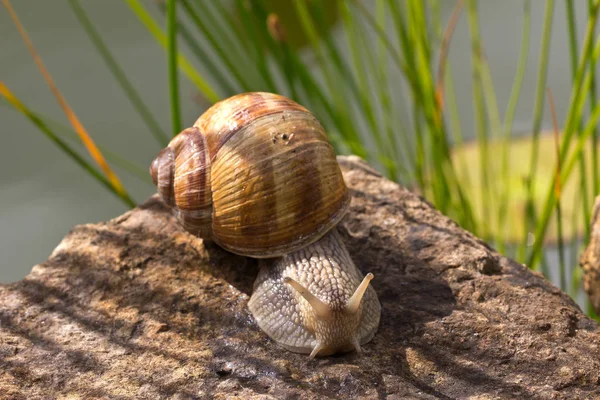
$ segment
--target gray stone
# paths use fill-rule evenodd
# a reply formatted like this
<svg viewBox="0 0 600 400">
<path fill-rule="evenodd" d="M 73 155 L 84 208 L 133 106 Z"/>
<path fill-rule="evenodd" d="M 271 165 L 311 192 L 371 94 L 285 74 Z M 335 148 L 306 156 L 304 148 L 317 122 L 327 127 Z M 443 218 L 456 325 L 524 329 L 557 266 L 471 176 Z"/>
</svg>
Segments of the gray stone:
<svg viewBox="0 0 600 400">
<path fill-rule="evenodd" d="M 293 354 L 277 346 L 258 329 L 246 307 L 257 272 L 257 261 L 234 255 L 185 233 L 156 196 L 126 214 L 108 222 L 74 227 L 45 262 L 36 266 L 22 282 L 0 286 L 0 399 L 146 399 L 253 398 L 257 399 L 352 398 L 402 399 L 465 398 L 477 399 L 518 398 L 565 399 L 600 397 L 600 327 L 585 316 L 571 299 L 539 275 L 500 255 L 436 210 L 422 198 L 385 179 L 355 157 L 341 157 L 340 162 L 353 196 L 351 211 L 338 228 L 360 270 L 376 274 L 372 282 L 383 307 L 380 330 L 360 355 L 353 353 L 310 361 L 306 355 Z"/>
</svg>

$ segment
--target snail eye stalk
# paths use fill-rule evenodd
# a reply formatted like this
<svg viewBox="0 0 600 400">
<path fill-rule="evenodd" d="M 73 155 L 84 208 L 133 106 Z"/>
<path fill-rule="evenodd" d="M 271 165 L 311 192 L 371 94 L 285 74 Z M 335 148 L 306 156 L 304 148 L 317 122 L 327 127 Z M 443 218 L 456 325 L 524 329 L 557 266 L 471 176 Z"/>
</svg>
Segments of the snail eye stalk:
<svg viewBox="0 0 600 400">
<path fill-rule="evenodd" d="M 362 299 L 367 289 L 370 282 L 374 276 L 372 273 L 368 273 L 365 277 L 352 296 L 347 302 L 345 306 L 345 311 L 349 314 L 355 314 L 358 310 Z"/>
<path fill-rule="evenodd" d="M 299 283 L 293 279 L 289 277 L 285 277 L 284 282 L 288 284 L 294 288 L 311 306 L 317 317 L 322 319 L 331 316 L 331 311 L 330 307 L 315 296 L 307 289 Z"/>
</svg>

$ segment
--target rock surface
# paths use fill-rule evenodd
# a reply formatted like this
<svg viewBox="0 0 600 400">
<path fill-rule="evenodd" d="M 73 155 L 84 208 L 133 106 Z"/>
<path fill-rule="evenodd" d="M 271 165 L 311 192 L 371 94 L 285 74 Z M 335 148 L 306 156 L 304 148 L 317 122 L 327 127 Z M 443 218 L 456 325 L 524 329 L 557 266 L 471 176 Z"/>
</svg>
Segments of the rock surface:
<svg viewBox="0 0 600 400">
<path fill-rule="evenodd" d="M 594 310 L 600 315 L 600 195 L 595 200 L 591 225 L 590 243 L 583 254 L 580 260 L 580 264 L 584 272 L 584 289 L 588 296 Z"/>
<path fill-rule="evenodd" d="M 279 348 L 258 329 L 246 307 L 258 266 L 254 260 L 232 255 L 189 235 L 181 230 L 156 196 L 134 210 L 108 222 L 74 227 L 45 263 L 36 266 L 22 282 L 0 286 L 0 399 L 170 399 L 227 398 L 296 399 L 312 398 L 441 399 L 467 398 L 474 399 L 520 398 L 559 399 L 600 398 L 600 326 L 586 317 L 572 300 L 540 276 L 497 253 L 414 194 L 386 180 L 356 158 L 340 158 L 346 181 L 353 194 L 351 212 L 338 227 L 358 267 L 376 274 L 373 283 L 383 307 L 380 331 L 361 353 L 312 360 Z"/>
</svg>

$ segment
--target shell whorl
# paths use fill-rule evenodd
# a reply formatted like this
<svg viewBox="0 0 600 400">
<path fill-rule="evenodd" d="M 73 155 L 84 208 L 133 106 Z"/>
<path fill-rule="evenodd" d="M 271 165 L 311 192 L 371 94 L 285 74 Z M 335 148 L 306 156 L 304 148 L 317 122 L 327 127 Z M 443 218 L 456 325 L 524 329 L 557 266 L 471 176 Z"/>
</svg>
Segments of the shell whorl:
<svg viewBox="0 0 600 400">
<path fill-rule="evenodd" d="M 169 147 L 162 149 L 152 163 L 150 169 L 152 180 L 164 202 L 171 207 L 175 204 L 174 199 L 173 187 L 174 169 L 174 155 L 173 150 Z"/>
<path fill-rule="evenodd" d="M 212 211 L 212 198 L 210 172 L 210 161 L 205 138 L 198 128 L 193 127 L 184 130 L 173 139 L 166 148 L 161 151 L 151 165 L 151 173 L 153 181 L 157 187 L 163 201 L 174 208 L 176 218 L 186 230 L 202 238 L 211 239 Z"/>
<path fill-rule="evenodd" d="M 179 134 L 169 145 L 173 152 L 174 166 L 173 170 L 152 166 L 158 177 L 167 176 L 173 171 L 173 203 L 179 218 L 187 230 L 202 237 L 210 234 L 210 238 L 226 249 L 238 254 L 255 257 L 273 257 L 289 253 L 315 242 L 338 223 L 348 210 L 350 198 L 332 147 L 322 126 L 309 111 L 286 97 L 268 93 L 244 93 L 218 102 L 206 111 L 192 127 Z M 158 187 L 162 197 L 168 202 L 171 191 L 159 181 Z M 186 147 L 202 148 L 202 155 L 196 157 L 187 152 Z M 184 168 L 196 168 L 202 174 L 187 176 Z M 170 152 L 166 149 L 158 158 L 171 159 Z M 203 207 L 197 207 L 195 202 L 200 202 Z"/>
</svg>

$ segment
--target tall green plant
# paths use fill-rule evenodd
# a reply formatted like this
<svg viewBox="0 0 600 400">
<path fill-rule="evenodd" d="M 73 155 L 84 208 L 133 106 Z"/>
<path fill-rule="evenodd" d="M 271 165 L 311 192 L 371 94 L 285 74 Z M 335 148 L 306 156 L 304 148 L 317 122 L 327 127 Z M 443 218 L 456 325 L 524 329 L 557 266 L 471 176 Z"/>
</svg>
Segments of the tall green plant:
<svg viewBox="0 0 600 400">
<path fill-rule="evenodd" d="M 278 0 L 233 0 L 229 2 L 196 0 L 167 0 L 157 3 L 164 19 L 154 18 L 147 8 L 155 6 L 138 0 L 123 0 L 160 46 L 166 50 L 173 134 L 181 129 L 179 90 L 179 71 L 196 86 L 200 94 L 211 103 L 242 91 L 271 91 L 287 95 L 312 110 L 323 123 L 337 152 L 361 155 L 391 179 L 418 190 L 439 209 L 505 253 L 517 248 L 515 257 L 548 275 L 542 247 L 548 237 L 556 235 L 550 222 L 556 219 L 561 243 L 566 231 L 575 236 L 581 226 L 588 226 L 592 192 L 597 194 L 599 183 L 596 123 L 600 115 L 595 93 L 595 68 L 600 51 L 600 40 L 594 36 L 600 0 L 588 0 L 586 31 L 580 47 L 576 37 L 574 1 L 565 0 L 568 32 L 557 32 L 553 24 L 555 1 L 545 1 L 543 34 L 540 43 L 530 43 L 531 1 L 523 1 L 521 44 L 515 76 L 508 104 L 499 104 L 482 34 L 486 27 L 479 24 L 479 2 L 470 0 L 458 1 L 450 21 L 441 21 L 440 1 L 352 0 L 290 0 L 284 8 Z M 582 190 L 574 205 L 561 199 L 562 208 L 570 206 L 575 216 L 569 219 L 559 206 L 554 177 L 546 179 L 539 155 L 543 145 L 541 125 L 546 96 L 548 66 L 553 61 L 549 50 L 554 36 L 567 35 L 574 82 L 569 107 L 564 121 L 556 163 L 561 166 L 558 178 L 563 188 L 575 182 Z M 472 96 L 477 160 L 464 157 L 470 147 L 465 142 L 451 66 L 446 64 L 454 25 L 462 23 L 469 27 L 471 46 Z M 525 183 L 514 181 L 517 170 L 510 160 L 517 146 L 513 133 L 513 122 L 530 53 L 539 53 L 534 109 L 531 119 L 532 125 Z M 78 0 L 68 0 L 101 55 L 159 142 L 166 139 L 104 43 Z M 584 148 L 594 145 L 589 162 Z M 561 288 L 567 289 L 567 279 L 560 280 Z M 589 236 L 589 230 L 584 230 L 584 242 Z M 540 186 L 549 188 L 541 194 Z"/>
</svg>

